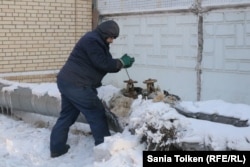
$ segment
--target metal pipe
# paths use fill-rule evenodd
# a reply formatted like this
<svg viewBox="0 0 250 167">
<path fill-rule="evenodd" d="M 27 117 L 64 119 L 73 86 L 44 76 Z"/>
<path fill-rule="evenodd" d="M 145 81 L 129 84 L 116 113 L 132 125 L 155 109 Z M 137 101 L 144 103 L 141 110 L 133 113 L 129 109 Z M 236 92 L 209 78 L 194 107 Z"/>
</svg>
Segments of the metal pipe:
<svg viewBox="0 0 250 167">
<path fill-rule="evenodd" d="M 12 84 L 1 83 L 1 80 L 0 83 L 0 111 L 4 112 L 6 111 L 11 114 L 12 111 L 22 111 L 26 112 L 35 113 L 47 116 L 51 116 L 58 117 L 60 113 L 61 105 L 61 99 L 57 97 L 51 96 L 49 94 L 39 95 L 33 94 L 31 88 L 27 87 L 23 87 L 19 85 L 17 88 L 9 90 L 4 88 L 8 88 Z M 119 120 L 120 119 L 116 118 L 114 114 L 110 112 L 106 112 L 106 114 L 110 130 L 112 130 L 116 132 L 122 132 L 123 129 L 119 123 Z M 87 123 L 87 121 L 84 115 L 80 114 L 77 120 L 77 122 Z"/>
<path fill-rule="evenodd" d="M 58 117 L 60 112 L 61 104 L 61 99 L 51 96 L 47 94 L 40 96 L 33 94 L 31 89 L 30 88 L 22 87 L 19 86 L 15 89 L 10 91 L 6 90 L 4 90 L 5 87 L 9 87 L 11 85 L 5 84 L 4 84 L 0 82 L 0 107 L 4 108 L 11 111 L 14 110 L 18 110 L 27 112 L 36 113 L 43 115 L 50 116 Z M 85 118 L 82 114 L 80 114 L 77 121 L 80 122 L 87 123 L 86 119 Z"/>
</svg>

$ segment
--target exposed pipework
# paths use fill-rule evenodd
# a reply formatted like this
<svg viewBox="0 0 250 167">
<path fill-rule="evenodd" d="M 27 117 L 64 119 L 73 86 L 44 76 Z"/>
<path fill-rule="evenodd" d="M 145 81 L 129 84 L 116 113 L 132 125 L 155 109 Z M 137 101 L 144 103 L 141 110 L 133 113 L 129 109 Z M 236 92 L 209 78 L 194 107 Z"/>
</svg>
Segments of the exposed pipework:
<svg viewBox="0 0 250 167">
<path fill-rule="evenodd" d="M 13 90 L 14 89 L 8 90 L 8 86 L 12 86 L 11 84 L 1 83 L 0 81 L 0 112 L 10 115 L 13 111 L 21 111 L 40 114 L 41 115 L 58 117 L 60 112 L 61 106 L 61 99 L 57 97 L 53 96 L 51 96 L 47 93 L 43 95 L 38 95 L 33 93 L 31 89 L 32 88 L 19 86 Z M 104 109 L 106 110 L 106 114 L 109 126 L 110 129 L 116 132 L 121 132 L 124 130 L 123 129 L 119 123 L 119 121 L 115 114 L 109 111 L 107 111 L 107 107 Z M 78 116 L 77 122 L 87 123 L 87 121 L 84 115 L 83 114 L 79 114 L 79 118 Z"/>
<path fill-rule="evenodd" d="M 0 106 L 2 111 L 4 109 L 10 111 L 14 110 L 18 110 L 28 112 L 41 114 L 42 115 L 59 117 L 61 100 L 56 97 L 51 96 L 47 94 L 40 96 L 33 94 L 31 88 L 21 87 L 20 86 L 15 89 L 10 91 L 6 90 L 4 90 L 5 87 L 9 87 L 11 85 L 5 84 L 4 84 L 0 82 Z M 86 119 L 85 118 L 82 114 L 80 114 L 77 121 L 80 122 L 87 123 Z"/>
</svg>

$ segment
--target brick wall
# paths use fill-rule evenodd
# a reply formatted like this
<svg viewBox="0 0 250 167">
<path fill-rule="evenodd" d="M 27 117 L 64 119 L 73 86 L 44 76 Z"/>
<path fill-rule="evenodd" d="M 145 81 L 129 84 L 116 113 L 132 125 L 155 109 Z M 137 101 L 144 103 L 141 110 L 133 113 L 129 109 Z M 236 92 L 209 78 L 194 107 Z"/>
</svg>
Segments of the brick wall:
<svg viewBox="0 0 250 167">
<path fill-rule="evenodd" d="M 56 73 L 61 67 L 67 58 L 74 45 L 82 34 L 91 29 L 92 25 L 92 0 L 1 0 L 0 3 L 0 78 L 29 82 L 37 82 L 54 81 Z"/>
</svg>

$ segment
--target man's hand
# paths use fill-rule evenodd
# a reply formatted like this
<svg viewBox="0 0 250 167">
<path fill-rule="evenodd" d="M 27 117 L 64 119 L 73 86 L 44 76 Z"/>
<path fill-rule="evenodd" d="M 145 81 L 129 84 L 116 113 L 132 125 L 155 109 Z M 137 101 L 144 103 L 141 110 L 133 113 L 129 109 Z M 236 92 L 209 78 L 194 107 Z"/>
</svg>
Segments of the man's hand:
<svg viewBox="0 0 250 167">
<path fill-rule="evenodd" d="M 134 58 L 129 56 L 126 54 L 124 54 L 120 59 L 121 63 L 122 61 L 123 67 L 123 68 L 127 68 L 131 67 L 135 60 Z"/>
</svg>

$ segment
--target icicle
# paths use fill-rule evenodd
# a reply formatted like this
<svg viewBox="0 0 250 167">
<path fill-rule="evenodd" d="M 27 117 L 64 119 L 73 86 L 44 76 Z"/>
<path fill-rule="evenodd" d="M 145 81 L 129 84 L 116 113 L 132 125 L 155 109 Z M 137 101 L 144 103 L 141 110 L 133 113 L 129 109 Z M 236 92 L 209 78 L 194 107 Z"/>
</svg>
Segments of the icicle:
<svg viewBox="0 0 250 167">
<path fill-rule="evenodd" d="M 3 114 L 11 116 L 12 114 L 12 107 L 10 92 L 6 91 L 8 90 L 2 89 L 1 92 L 2 96 L 1 99 L 3 100 L 3 104 L 4 104 L 6 105 L 1 105 L 1 114 Z"/>
<path fill-rule="evenodd" d="M 11 96 L 11 92 L 8 92 L 6 97 L 9 105 L 8 108 L 8 113 L 10 116 L 14 116 L 12 115 L 13 111 L 12 108 L 13 110 Z"/>
<path fill-rule="evenodd" d="M 0 105 L 0 114 L 3 114 L 4 110 L 4 106 L 2 105 Z M 1 99 L 4 99 L 4 97 L 3 93 L 0 92 L 1 96 L 2 95 Z"/>
</svg>

